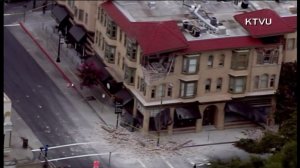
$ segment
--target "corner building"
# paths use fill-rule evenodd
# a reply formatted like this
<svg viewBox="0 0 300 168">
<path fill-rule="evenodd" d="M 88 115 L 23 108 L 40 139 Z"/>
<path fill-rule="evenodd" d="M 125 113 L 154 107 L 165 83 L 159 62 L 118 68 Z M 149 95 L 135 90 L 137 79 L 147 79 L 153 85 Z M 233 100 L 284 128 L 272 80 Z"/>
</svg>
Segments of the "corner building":
<svg viewBox="0 0 300 168">
<path fill-rule="evenodd" d="M 228 2 L 210 1 L 205 2 L 177 1 L 99 1 L 96 6 L 93 48 L 96 54 L 94 57 L 100 57 L 115 80 L 121 81 L 134 97 L 126 102 L 124 111 L 125 120 L 135 121 L 134 125 L 141 128 L 142 132 L 146 133 L 159 129 L 170 134 L 176 132 L 189 131 L 198 132 L 207 126 L 219 129 L 225 129 L 235 125 L 239 126 L 250 121 L 263 125 L 270 125 L 274 124 L 273 116 L 276 104 L 274 95 L 278 85 L 281 63 L 296 61 L 296 45 L 297 41 L 296 22 L 297 16 L 295 12 L 297 8 L 296 2 L 290 1 L 279 2 L 271 1 L 244 1 L 236 3 L 232 1 Z M 272 25 L 245 25 L 245 18 L 268 18 L 272 20 Z"/>
</svg>

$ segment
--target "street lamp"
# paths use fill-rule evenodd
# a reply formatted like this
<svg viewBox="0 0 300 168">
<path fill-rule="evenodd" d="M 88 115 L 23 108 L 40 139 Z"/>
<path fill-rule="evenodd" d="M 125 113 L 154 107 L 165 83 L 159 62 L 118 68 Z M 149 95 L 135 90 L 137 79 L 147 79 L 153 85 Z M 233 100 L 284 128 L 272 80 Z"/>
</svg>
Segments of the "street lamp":
<svg viewBox="0 0 300 168">
<path fill-rule="evenodd" d="M 63 42 L 61 42 L 61 39 L 63 36 L 60 30 L 59 32 L 59 36 L 58 49 L 58 53 L 57 57 L 56 62 L 59 62 L 57 63 L 61 62 L 60 59 L 60 52 L 61 44 L 63 44 Z"/>
</svg>

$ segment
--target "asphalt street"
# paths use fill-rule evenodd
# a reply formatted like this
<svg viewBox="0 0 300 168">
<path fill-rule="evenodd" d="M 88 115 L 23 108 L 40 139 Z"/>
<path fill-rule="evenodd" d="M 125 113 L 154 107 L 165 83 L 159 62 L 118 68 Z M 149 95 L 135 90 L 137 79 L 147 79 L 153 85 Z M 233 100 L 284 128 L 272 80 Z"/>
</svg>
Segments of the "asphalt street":
<svg viewBox="0 0 300 168">
<path fill-rule="evenodd" d="M 73 135 L 72 136 L 74 130 L 79 129 L 76 125 L 74 120 L 70 119 L 69 115 L 72 111 L 72 117 L 80 118 L 83 120 L 81 126 L 87 129 L 91 128 L 87 121 L 84 120 L 77 110 L 50 79 L 47 75 L 9 31 L 6 27 L 4 33 L 4 90 L 8 96 L 13 100 L 13 107 L 33 131 L 41 142 L 50 146 L 54 146 L 64 144 L 76 143 L 77 141 L 86 142 L 85 137 L 77 137 L 75 142 Z M 49 155 L 48 159 L 81 154 L 98 153 L 91 148 L 84 147 L 86 148 L 77 147 L 77 150 L 71 150 L 70 148 L 66 148 L 54 151 L 49 151 Z M 62 165 L 76 168 L 77 167 L 91 167 L 92 163 L 95 158 L 81 158 L 77 159 L 67 160 L 57 162 L 58 166 Z M 72 128 L 71 130 L 67 128 Z"/>
</svg>

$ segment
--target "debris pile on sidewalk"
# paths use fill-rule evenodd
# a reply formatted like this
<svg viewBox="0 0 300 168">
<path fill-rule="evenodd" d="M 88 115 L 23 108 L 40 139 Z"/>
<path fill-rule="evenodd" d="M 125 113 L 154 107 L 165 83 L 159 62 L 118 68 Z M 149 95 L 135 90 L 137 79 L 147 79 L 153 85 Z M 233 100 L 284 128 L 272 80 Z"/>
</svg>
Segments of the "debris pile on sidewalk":
<svg viewBox="0 0 300 168">
<path fill-rule="evenodd" d="M 126 129 L 121 127 L 117 129 L 107 126 L 101 125 L 102 130 L 106 130 L 104 132 L 105 137 L 103 138 L 108 141 L 108 143 L 112 144 L 117 148 L 122 149 L 122 151 L 127 151 L 130 153 L 138 153 L 142 158 L 146 155 L 150 156 L 154 154 L 166 155 L 167 156 L 173 155 L 177 155 L 177 151 L 179 150 L 185 145 L 193 141 L 191 140 L 186 140 L 185 142 L 165 141 L 165 139 L 162 143 L 160 139 L 160 144 L 161 145 L 157 146 L 157 137 L 152 135 L 143 135 L 139 132 L 130 132 Z"/>
<path fill-rule="evenodd" d="M 247 138 L 255 140 L 259 140 L 263 137 L 264 133 L 265 132 L 261 129 L 248 129 L 242 132 L 242 133 L 247 136 Z"/>
</svg>

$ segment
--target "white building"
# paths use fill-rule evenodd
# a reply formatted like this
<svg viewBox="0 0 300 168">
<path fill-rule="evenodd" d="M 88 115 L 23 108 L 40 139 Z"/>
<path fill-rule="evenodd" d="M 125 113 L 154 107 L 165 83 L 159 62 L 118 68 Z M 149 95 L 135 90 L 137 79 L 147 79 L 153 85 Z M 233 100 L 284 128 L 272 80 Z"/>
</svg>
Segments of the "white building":
<svg viewBox="0 0 300 168">
<path fill-rule="evenodd" d="M 11 101 L 8 96 L 4 93 L 4 153 L 8 153 L 10 152 L 11 142 L 12 130 L 11 113 L 12 105 Z"/>
</svg>

